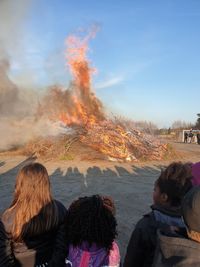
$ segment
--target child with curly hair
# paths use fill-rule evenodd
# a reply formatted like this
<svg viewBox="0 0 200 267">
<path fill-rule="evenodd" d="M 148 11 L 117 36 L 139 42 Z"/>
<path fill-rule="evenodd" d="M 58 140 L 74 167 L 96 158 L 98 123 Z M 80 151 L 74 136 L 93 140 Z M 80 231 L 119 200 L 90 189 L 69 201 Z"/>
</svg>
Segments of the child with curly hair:
<svg viewBox="0 0 200 267">
<path fill-rule="evenodd" d="M 157 230 L 166 228 L 171 227 L 186 227 L 182 219 L 181 204 L 182 199 L 187 192 L 192 188 L 192 177 L 191 168 L 188 164 L 184 164 L 180 162 L 173 162 L 163 171 L 161 173 L 159 177 L 155 183 L 153 195 L 153 204 L 151 207 L 152 211 L 144 216 L 137 224 L 132 234 L 128 245 L 124 263 L 124 267 L 148 267 L 152 266 L 155 250 L 157 242 Z"/>
<path fill-rule="evenodd" d="M 72 203 L 68 210 L 67 223 L 67 239 L 69 243 L 69 250 L 66 262 L 66 266 L 79 267 L 89 267 L 87 266 L 98 267 L 109 266 L 116 267 L 120 265 L 120 255 L 118 246 L 115 240 L 117 233 L 116 229 L 117 223 L 114 215 L 115 213 L 115 207 L 111 198 L 109 197 L 97 195 L 82 197 Z"/>
</svg>

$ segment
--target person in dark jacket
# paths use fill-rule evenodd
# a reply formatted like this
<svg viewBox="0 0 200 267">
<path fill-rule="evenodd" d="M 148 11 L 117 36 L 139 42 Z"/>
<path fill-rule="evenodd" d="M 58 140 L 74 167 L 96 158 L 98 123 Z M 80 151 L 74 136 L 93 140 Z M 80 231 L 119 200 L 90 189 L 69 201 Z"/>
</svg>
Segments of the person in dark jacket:
<svg viewBox="0 0 200 267">
<path fill-rule="evenodd" d="M 153 195 L 153 201 L 154 203 L 151 207 L 152 211 L 144 216 L 137 224 L 131 236 L 127 249 L 124 262 L 124 267 L 147 267 L 152 266 L 156 245 L 156 241 L 157 237 L 156 235 L 157 229 L 164 228 L 170 225 L 178 227 L 183 227 L 185 226 L 182 220 L 181 215 L 181 209 L 180 207 L 182 198 L 188 190 L 192 187 L 191 176 L 191 168 L 188 164 L 183 164 L 180 162 L 174 162 L 167 167 L 164 171 L 162 171 L 158 179 L 156 180 Z"/>
<path fill-rule="evenodd" d="M 184 143 L 187 143 L 188 141 L 188 132 L 184 132 Z"/>
<path fill-rule="evenodd" d="M 188 135 L 189 139 L 189 143 L 192 143 L 193 141 L 194 134 L 193 133 L 191 129 Z"/>
<path fill-rule="evenodd" d="M 158 244 L 156 249 L 153 267 L 193 267 L 200 266 L 200 208 L 200 187 L 198 186 L 191 189 L 186 195 L 183 200 L 182 205 L 183 218 L 187 227 L 187 231 L 182 231 L 180 228 L 175 231 L 158 231 Z"/>
<path fill-rule="evenodd" d="M 3 223 L 0 220 L 0 267 L 15 267 L 15 259 L 11 249 L 11 246 L 10 241 L 6 233 Z"/>
<path fill-rule="evenodd" d="M 64 224 L 66 220 L 67 212 L 64 206 L 59 202 L 53 199 L 50 188 L 50 183 L 48 174 L 46 169 L 41 163 L 31 163 L 20 170 L 17 176 L 14 195 L 14 198 L 10 206 L 3 214 L 2 219 L 5 229 L 9 236 L 11 241 L 14 255 L 17 261 L 21 267 L 57 266 L 60 267 L 64 266 L 66 253 L 66 233 Z"/>
<path fill-rule="evenodd" d="M 200 146 L 200 132 L 198 132 L 197 135 L 197 144 L 199 144 Z"/>
</svg>

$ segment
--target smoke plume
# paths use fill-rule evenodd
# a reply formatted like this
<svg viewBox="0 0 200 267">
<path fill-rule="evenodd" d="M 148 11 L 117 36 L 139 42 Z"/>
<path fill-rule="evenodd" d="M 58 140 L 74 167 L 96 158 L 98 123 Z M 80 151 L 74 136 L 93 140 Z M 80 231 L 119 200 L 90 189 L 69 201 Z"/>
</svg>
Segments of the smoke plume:
<svg viewBox="0 0 200 267">
<path fill-rule="evenodd" d="M 39 101 L 39 96 L 37 91 L 19 87 L 16 83 L 13 82 L 10 76 L 10 65 L 14 63 L 20 63 L 20 59 L 23 58 L 24 49 L 23 45 L 24 27 L 31 8 L 32 0 L 20 0 L 16 1 L 10 0 L 0 0 L 0 123 L 1 127 L 0 136 L 0 151 L 12 148 L 17 146 L 22 145 L 31 139 L 38 136 L 51 135 L 55 135 L 64 130 L 59 128 L 59 126 L 52 123 L 46 119 L 36 117 L 37 109 Z"/>
</svg>

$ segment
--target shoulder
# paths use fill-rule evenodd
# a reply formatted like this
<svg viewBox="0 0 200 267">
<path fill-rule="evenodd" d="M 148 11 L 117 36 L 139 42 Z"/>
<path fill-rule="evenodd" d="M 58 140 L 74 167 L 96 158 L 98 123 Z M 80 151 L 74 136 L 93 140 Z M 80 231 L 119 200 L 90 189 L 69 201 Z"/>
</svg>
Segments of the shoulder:
<svg viewBox="0 0 200 267">
<path fill-rule="evenodd" d="M 65 206 L 59 201 L 58 200 L 54 200 L 54 202 L 58 210 L 58 213 L 60 220 L 64 220 L 66 218 L 67 214 L 67 210 Z"/>
<path fill-rule="evenodd" d="M 4 230 L 6 233 L 10 233 L 11 232 L 11 228 L 13 223 L 14 215 L 13 213 L 10 213 L 9 216 L 6 216 L 3 214 L 0 219 L 0 228 L 1 234 Z"/>
<path fill-rule="evenodd" d="M 112 245 L 112 249 L 110 250 L 109 257 L 109 266 L 115 266 L 119 265 L 120 261 L 120 253 L 119 249 L 118 244 L 114 241 Z"/>
<path fill-rule="evenodd" d="M 155 225 L 155 217 L 153 211 L 152 211 L 148 213 L 143 216 L 137 223 L 135 227 L 136 230 L 136 228 L 139 229 L 145 229 L 151 227 Z"/>
<path fill-rule="evenodd" d="M 66 212 L 67 212 L 67 210 L 63 204 L 63 203 L 55 199 L 54 198 L 54 202 L 57 207 L 59 211 Z"/>
<path fill-rule="evenodd" d="M 137 223 L 132 233 L 130 242 L 145 244 L 150 244 L 155 242 L 156 233 L 157 229 L 157 225 L 153 212 L 151 212 L 143 216 Z"/>
<path fill-rule="evenodd" d="M 0 240 L 4 239 L 6 236 L 5 228 L 4 225 L 0 219 Z"/>
<path fill-rule="evenodd" d="M 11 249 L 10 239 L 9 239 L 5 230 L 4 225 L 0 219 L 0 266 L 7 267 L 15 266 L 14 262 L 14 258 Z"/>
<path fill-rule="evenodd" d="M 174 232 L 168 232 L 160 231 L 160 229 L 157 233 L 158 237 L 158 239 L 156 251 L 154 259 L 154 265 L 152 266 L 172 266 L 171 263 L 174 266 L 199 266 L 200 258 L 200 244 L 183 236 L 178 235 Z M 162 265 L 164 264 L 164 261 L 166 265 Z"/>
<path fill-rule="evenodd" d="M 63 205 L 63 203 L 55 199 L 54 200 L 55 203 L 58 208 L 59 209 L 67 211 L 66 207 Z"/>
<path fill-rule="evenodd" d="M 3 228 L 3 224 L 0 218 L 0 232 Z"/>
</svg>

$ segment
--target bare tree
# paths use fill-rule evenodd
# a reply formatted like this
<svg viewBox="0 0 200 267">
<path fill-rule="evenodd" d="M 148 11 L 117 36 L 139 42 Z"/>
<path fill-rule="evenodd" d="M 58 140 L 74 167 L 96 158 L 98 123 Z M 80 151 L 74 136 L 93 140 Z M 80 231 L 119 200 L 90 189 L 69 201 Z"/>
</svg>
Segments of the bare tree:
<svg viewBox="0 0 200 267">
<path fill-rule="evenodd" d="M 200 113 L 198 113 L 197 116 L 198 117 L 195 125 L 196 128 L 200 129 Z"/>
<path fill-rule="evenodd" d="M 187 129 L 192 128 L 193 124 L 192 126 L 192 123 L 188 122 L 190 123 L 184 121 L 178 120 L 176 122 L 175 120 L 172 124 L 172 129 L 176 130 L 177 129 Z"/>
</svg>

